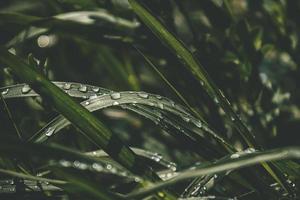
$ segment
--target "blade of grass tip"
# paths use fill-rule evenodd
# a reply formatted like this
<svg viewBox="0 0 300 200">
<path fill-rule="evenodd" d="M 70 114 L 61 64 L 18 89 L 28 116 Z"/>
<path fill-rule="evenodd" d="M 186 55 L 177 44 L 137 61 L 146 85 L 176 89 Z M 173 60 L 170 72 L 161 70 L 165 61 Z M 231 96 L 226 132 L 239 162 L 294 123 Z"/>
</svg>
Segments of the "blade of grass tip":
<svg viewBox="0 0 300 200">
<path fill-rule="evenodd" d="M 2 65 L 9 66 L 20 79 L 26 82 L 38 93 L 43 97 L 58 111 L 90 138 L 93 139 L 98 146 L 103 149 L 114 159 L 130 171 L 145 178 L 147 181 L 142 182 L 142 185 L 147 185 L 152 183 L 150 182 L 160 180 L 156 174 L 144 163 L 139 159 L 133 151 L 120 140 L 117 136 L 112 134 L 108 128 L 86 109 L 82 105 L 78 104 L 70 97 L 53 83 L 48 80 L 41 74 L 30 67 L 22 60 L 7 51 L 6 49 L 0 48 L 0 64 Z M 159 199 L 176 199 L 170 193 L 163 191 Z"/>
<path fill-rule="evenodd" d="M 189 169 L 182 172 L 178 172 L 179 175 L 167 180 L 163 182 L 156 183 L 155 185 L 139 190 L 128 195 L 126 197 L 130 199 L 133 198 L 139 198 L 144 197 L 156 191 L 161 189 L 178 183 L 182 181 L 201 176 L 223 172 L 230 170 L 238 169 L 256 164 L 263 162 L 273 161 L 285 159 L 300 159 L 300 147 L 284 147 L 286 148 L 275 149 L 262 152 L 256 152 L 248 154 L 235 158 L 226 160 L 226 161 L 215 164 L 214 163 L 200 168 L 193 169 Z"/>
<path fill-rule="evenodd" d="M 14 121 L 11 113 L 5 100 L 2 95 L 2 93 L 0 93 L 0 98 L 4 106 L 4 108 L 8 116 L 8 117 L 12 124 L 14 128 L 19 139 L 22 140 L 22 136 L 21 132 L 18 127 Z"/>
<path fill-rule="evenodd" d="M 140 3 L 136 0 L 129 0 L 130 3 L 134 11 L 158 38 L 162 41 L 177 55 L 180 60 L 192 73 L 196 77 L 200 84 L 217 105 L 221 107 L 225 111 L 225 115 L 229 118 L 234 127 L 237 129 L 239 134 L 241 138 L 249 147 L 257 149 L 262 149 L 257 143 L 253 134 L 252 134 L 244 123 L 235 112 L 231 106 L 230 103 L 219 88 L 215 84 L 209 76 L 203 67 L 190 51 L 185 47 L 183 43 L 178 40 L 172 33 L 168 31 L 164 25 L 158 20 Z M 266 163 L 262 163 L 262 165 L 271 176 L 287 191 L 287 189 L 279 177 L 270 166 Z"/>
<path fill-rule="evenodd" d="M 128 80 L 131 85 L 132 89 L 136 91 L 140 90 L 141 87 L 140 86 L 139 81 L 134 70 L 132 66 L 131 57 L 127 51 L 124 51 L 123 55 L 124 65 L 128 74 Z"/>
<path fill-rule="evenodd" d="M 188 102 L 172 84 L 167 79 L 158 69 L 148 57 L 142 52 L 141 51 L 138 47 L 135 47 L 135 48 L 138 52 L 138 53 L 142 55 L 142 56 L 149 65 L 161 78 L 175 93 L 182 101 L 190 110 L 192 112 L 200 119 L 203 121 L 205 121 L 204 120 L 201 114 L 194 109 Z"/>
</svg>

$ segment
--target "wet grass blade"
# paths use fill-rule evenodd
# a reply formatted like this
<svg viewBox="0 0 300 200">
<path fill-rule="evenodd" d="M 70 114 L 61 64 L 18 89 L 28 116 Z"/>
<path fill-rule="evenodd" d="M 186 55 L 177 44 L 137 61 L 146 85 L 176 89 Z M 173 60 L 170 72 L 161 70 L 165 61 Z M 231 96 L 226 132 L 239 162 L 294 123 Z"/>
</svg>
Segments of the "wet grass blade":
<svg viewBox="0 0 300 200">
<path fill-rule="evenodd" d="M 40 74 L 35 71 L 20 59 L 3 49 L 0 49 L 0 62 L 2 65 L 9 66 L 20 79 L 28 83 L 37 92 L 43 97 L 56 109 L 68 119 L 72 124 L 76 126 L 85 134 L 108 153 L 109 155 L 123 166 L 134 173 L 142 176 L 152 181 L 158 180 L 158 176 L 152 172 L 152 170 L 139 161 L 137 157 L 119 138 L 114 135 L 94 116 L 86 109 L 82 106 L 78 104 L 60 89 Z M 170 199 L 173 199 L 172 195 L 167 194 L 163 196 L 170 196 Z"/>
<path fill-rule="evenodd" d="M 148 11 L 142 4 L 135 0 L 129 0 L 135 12 L 140 18 L 160 40 L 161 40 L 177 55 L 180 60 L 191 72 L 197 79 L 202 86 L 215 103 L 219 105 L 225 112 L 229 119 L 230 119 L 241 135 L 243 139 L 248 145 L 250 147 L 256 147 L 256 142 L 252 135 L 244 124 L 233 110 L 229 102 L 218 87 L 214 83 L 207 73 L 204 68 L 194 56 L 183 43 L 176 38 L 171 32 Z"/>
<path fill-rule="evenodd" d="M 157 190 L 176 184 L 184 180 L 201 176 L 206 175 L 218 173 L 230 170 L 240 169 L 240 168 L 249 166 L 263 162 L 273 161 L 285 159 L 300 159 L 300 147 L 287 147 L 285 148 L 277 149 L 261 152 L 257 152 L 248 154 L 241 156 L 242 155 L 232 154 L 235 155 L 230 157 L 232 158 L 225 161 L 215 164 L 211 164 L 201 168 L 194 169 L 190 169 L 182 172 L 177 176 L 164 182 L 158 183 L 151 187 L 140 190 L 132 193 L 127 196 L 129 198 L 139 198 L 144 197 L 152 193 Z"/>
</svg>

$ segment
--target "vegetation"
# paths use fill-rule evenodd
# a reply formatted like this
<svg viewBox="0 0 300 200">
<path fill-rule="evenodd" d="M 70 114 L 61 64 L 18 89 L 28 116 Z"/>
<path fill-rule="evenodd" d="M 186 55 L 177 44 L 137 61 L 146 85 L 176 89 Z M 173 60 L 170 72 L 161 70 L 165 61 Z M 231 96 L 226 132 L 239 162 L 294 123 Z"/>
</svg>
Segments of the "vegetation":
<svg viewBox="0 0 300 200">
<path fill-rule="evenodd" d="M 1 120 L 0 149 L 0 199 L 97 199 L 112 200 L 143 199 L 174 200 L 287 199 L 299 199 L 300 169 L 300 149 L 297 131 L 300 127 L 299 59 L 300 47 L 298 40 L 300 35 L 299 24 L 300 3 L 296 1 L 205 0 L 201 1 L 159 0 L 146 1 L 142 0 L 43 0 L 5 0 L 0 2 L 0 93 L 0 116 Z"/>
</svg>

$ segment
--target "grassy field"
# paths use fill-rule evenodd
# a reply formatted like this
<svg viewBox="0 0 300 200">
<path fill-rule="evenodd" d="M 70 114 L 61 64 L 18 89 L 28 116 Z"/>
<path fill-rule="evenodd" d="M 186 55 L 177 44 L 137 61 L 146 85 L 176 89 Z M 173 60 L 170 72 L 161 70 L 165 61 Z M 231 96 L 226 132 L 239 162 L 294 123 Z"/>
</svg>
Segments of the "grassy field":
<svg viewBox="0 0 300 200">
<path fill-rule="evenodd" d="M 300 145 L 298 133 L 300 126 L 300 94 L 298 90 L 300 75 L 299 60 L 300 46 L 300 2 L 267 0 L 261 1 L 239 0 L 148 0 L 2 0 L 0 6 L 0 199 L 44 200 L 129 200 L 134 199 L 179 200 L 295 200 L 299 198 L 300 170 Z"/>
</svg>

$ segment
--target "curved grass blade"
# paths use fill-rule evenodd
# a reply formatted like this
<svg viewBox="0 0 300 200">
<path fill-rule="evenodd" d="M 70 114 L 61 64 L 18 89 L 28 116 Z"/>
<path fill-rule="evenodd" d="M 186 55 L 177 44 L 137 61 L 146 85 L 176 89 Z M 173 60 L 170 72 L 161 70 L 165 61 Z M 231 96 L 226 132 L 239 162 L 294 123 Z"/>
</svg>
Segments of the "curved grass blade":
<svg viewBox="0 0 300 200">
<path fill-rule="evenodd" d="M 90 138 L 91 138 L 114 159 L 130 171 L 142 176 L 150 181 L 154 181 L 159 179 L 157 175 L 147 166 L 140 162 L 135 154 L 130 150 L 128 146 L 124 145 L 120 139 L 114 135 L 94 116 L 82 106 L 78 104 L 70 97 L 43 76 L 32 69 L 20 59 L 5 50 L 1 49 L 0 54 L 0 64 L 11 67 L 16 75 L 21 79 L 33 86 L 33 89 L 41 94 L 41 96 L 48 100 L 48 102 L 62 114 L 66 117 L 85 134 Z M 173 199 L 173 197 L 170 193 L 165 193 L 164 197 Z M 145 184 L 149 184 L 148 180 Z"/>
<path fill-rule="evenodd" d="M 154 153 L 143 149 L 137 148 L 130 148 L 138 155 L 144 158 L 146 158 L 158 163 L 166 168 L 171 169 L 169 170 L 176 171 L 177 169 L 177 165 L 173 162 L 168 161 L 163 158 L 163 156 L 157 153 Z M 93 151 L 85 154 L 93 157 L 100 157 L 109 156 L 102 150 L 97 150 L 99 151 Z"/>
<path fill-rule="evenodd" d="M 198 136 L 202 136 L 202 133 L 197 131 L 198 129 L 203 130 L 209 135 L 213 137 L 217 141 L 226 146 L 230 146 L 230 144 L 223 138 L 214 133 L 206 124 L 205 122 L 201 121 L 189 114 L 187 112 L 183 107 L 163 97 L 143 92 L 114 92 L 116 93 L 106 94 L 97 97 L 91 98 L 81 103 L 84 106 L 91 112 L 97 110 L 105 108 L 112 106 L 119 106 L 125 104 L 138 104 L 150 106 L 159 109 L 173 113 L 173 114 L 181 117 L 183 121 L 187 123 L 191 123 L 194 127 L 195 134 L 198 134 Z M 49 137 L 53 135 L 66 126 L 71 123 L 62 116 L 59 116 L 56 118 L 47 125 L 34 137 L 36 142 L 43 142 Z M 163 119 L 159 119 L 160 121 Z M 154 119 L 157 120 L 157 118 Z"/>
<path fill-rule="evenodd" d="M 187 116 L 192 116 L 188 111 L 188 110 L 178 104 L 175 107 L 175 103 L 173 101 L 159 95 L 148 94 L 156 97 L 154 99 L 159 108 L 154 109 L 149 109 L 145 106 L 138 103 L 136 100 L 132 101 L 132 104 L 121 104 L 120 106 L 126 109 L 131 110 L 151 120 L 157 124 L 159 124 L 162 128 L 168 132 L 173 133 L 174 131 L 167 130 L 173 127 L 180 132 L 184 133 L 186 128 L 193 132 L 202 137 L 204 132 L 208 132 L 208 135 L 212 134 L 213 138 L 219 137 L 208 127 L 207 122 L 196 119 L 191 119 Z M 105 94 L 116 95 L 113 91 L 103 88 L 84 84 L 69 82 L 52 82 L 57 86 L 72 97 L 83 98 L 88 100 L 81 103 L 85 107 L 89 105 L 89 100 Z M 32 137 L 31 137 L 30 141 L 42 142 L 46 140 L 60 130 L 57 127 L 61 126 L 62 128 L 68 125 L 70 123 L 59 123 L 63 119 L 61 116 L 54 119 L 50 122 Z M 24 84 L 9 86 L 0 88 L 4 98 L 17 98 L 34 96 L 38 96 L 28 85 Z M 183 127 L 183 125 L 177 123 L 173 120 L 167 118 L 169 117 L 162 112 L 165 105 L 158 101 L 164 99 L 171 104 L 168 108 L 178 109 L 178 112 L 171 112 L 177 115 L 179 111 L 180 112 L 185 113 L 186 116 L 182 116 L 180 113 L 180 118 L 187 124 L 190 122 L 197 127 Z M 150 102 L 149 105 L 154 108 L 155 103 Z M 93 110 L 100 109 L 104 107 L 99 106 Z M 221 137 L 219 141 L 223 141 Z M 178 135 L 170 134 L 174 136 Z M 179 138 L 183 138 L 180 135 Z M 206 146 L 203 143 L 202 146 Z"/>
<path fill-rule="evenodd" d="M 275 149 L 262 152 L 255 152 L 248 154 L 241 155 L 239 154 L 233 154 L 229 160 L 215 164 L 211 164 L 201 168 L 195 169 L 190 169 L 182 172 L 177 176 L 173 178 L 163 182 L 158 183 L 153 186 L 139 190 L 128 195 L 127 198 L 139 198 L 144 197 L 159 189 L 173 185 L 185 180 L 196 177 L 206 175 L 218 173 L 230 170 L 240 169 L 240 168 L 249 166 L 263 162 L 273 161 L 285 159 L 300 159 L 300 147 L 287 147 L 285 148 Z"/>
</svg>

